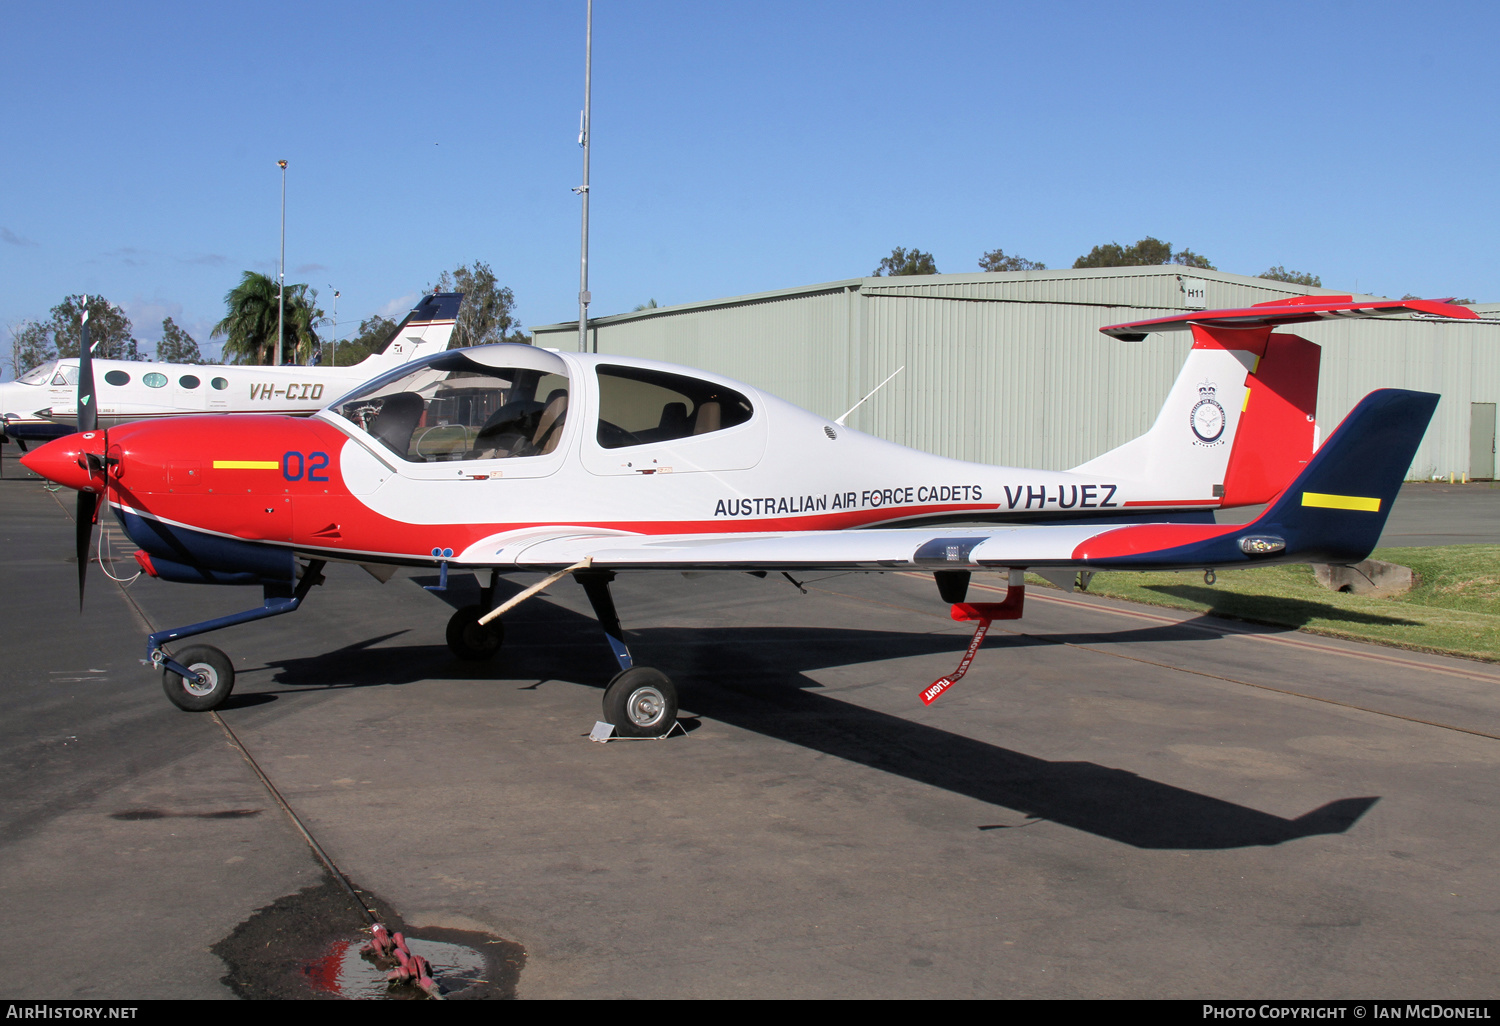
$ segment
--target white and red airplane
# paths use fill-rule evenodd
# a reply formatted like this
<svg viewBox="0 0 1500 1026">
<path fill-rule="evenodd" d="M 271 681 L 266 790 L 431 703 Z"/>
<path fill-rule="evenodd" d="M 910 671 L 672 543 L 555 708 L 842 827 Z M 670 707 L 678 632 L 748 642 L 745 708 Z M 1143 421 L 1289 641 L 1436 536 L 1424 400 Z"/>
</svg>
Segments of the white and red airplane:
<svg viewBox="0 0 1500 1026">
<path fill-rule="evenodd" d="M 1068 472 L 1033 471 L 963 462 L 922 453 L 856 431 L 720 376 L 649 360 L 555 352 L 514 344 L 442 352 L 388 371 L 308 418 L 258 416 L 187 418 L 85 430 L 31 452 L 23 462 L 38 474 L 79 490 L 80 594 L 98 496 L 103 496 L 135 544 L 143 572 L 163 580 L 262 587 L 263 603 L 245 612 L 150 635 L 147 649 L 172 701 L 186 710 L 212 710 L 234 687 L 233 664 L 221 650 L 199 644 L 168 653 L 169 642 L 296 609 L 330 561 L 432 567 L 491 571 L 482 602 L 452 615 L 447 642 L 460 658 L 487 658 L 504 643 L 499 614 L 569 572 L 583 585 L 621 670 L 604 691 L 604 717 L 624 736 L 662 736 L 677 720 L 676 688 L 660 671 L 633 665 L 608 588 L 615 572 L 642 569 L 784 572 L 803 570 L 931 570 L 955 618 L 980 621 L 961 669 L 921 693 L 929 702 L 963 674 L 990 620 L 1021 615 L 1025 572 L 1210 568 L 1293 562 L 1357 563 L 1372 550 L 1439 396 L 1388 389 L 1367 396 L 1319 448 L 1313 419 L 1319 348 L 1297 336 L 1272 333 L 1279 324 L 1406 311 L 1468 319 L 1474 312 L 1439 301 L 1354 302 L 1345 297 L 1307 297 L 1238 310 L 1200 312 L 1102 329 L 1117 338 L 1190 327 L 1194 346 L 1150 431 Z M 1010 587 L 1002 604 L 964 602 L 972 571 L 1004 572 Z M 499 572 L 542 571 L 549 577 L 493 609 Z M 1214 509 L 1271 502 L 1250 525 L 1215 525 Z"/>
<path fill-rule="evenodd" d="M 96 382 L 96 426 L 110 428 L 133 420 L 212 413 L 266 413 L 309 415 L 324 407 L 331 398 L 394 367 L 447 349 L 462 298 L 457 292 L 426 295 L 393 331 L 382 350 L 356 364 L 341 366 L 198 365 L 93 359 Z M 0 439 L 15 439 L 24 450 L 28 441 L 46 441 L 77 432 L 80 359 L 67 358 L 43 363 L 10 382 L 0 383 Z"/>
</svg>

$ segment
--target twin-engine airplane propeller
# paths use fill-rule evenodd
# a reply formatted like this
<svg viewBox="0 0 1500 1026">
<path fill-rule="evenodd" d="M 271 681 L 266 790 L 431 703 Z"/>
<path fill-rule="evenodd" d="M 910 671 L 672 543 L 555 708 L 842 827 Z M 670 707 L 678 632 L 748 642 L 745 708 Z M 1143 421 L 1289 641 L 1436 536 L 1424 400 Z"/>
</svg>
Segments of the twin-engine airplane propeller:
<svg viewBox="0 0 1500 1026">
<path fill-rule="evenodd" d="M 583 586 L 620 668 L 604 693 L 605 718 L 624 736 L 661 736 L 677 721 L 677 691 L 661 672 L 633 664 L 608 587 L 616 572 L 643 569 L 785 572 L 815 570 L 930 570 L 955 618 L 980 621 L 961 671 L 921 693 L 929 702 L 963 672 L 991 619 L 1021 616 L 1025 572 L 1234 568 L 1263 563 L 1357 563 L 1373 549 L 1439 396 L 1386 389 L 1365 397 L 1320 448 L 1314 419 L 1319 347 L 1273 327 L 1321 318 L 1412 312 L 1471 319 L 1474 312 L 1439 301 L 1352 302 L 1346 297 L 1311 297 L 1238 310 L 1204 312 L 1102 329 L 1115 337 L 1190 327 L 1194 346 L 1149 432 L 1068 472 L 1028 471 L 939 458 L 871 437 L 719 376 L 652 361 L 501 345 L 443 352 L 389 371 L 307 419 L 256 415 L 136 422 L 104 432 L 83 415 L 80 433 L 49 443 L 23 459 L 34 472 L 79 490 L 78 543 L 81 594 L 92 520 L 102 495 L 139 549 L 135 558 L 146 573 L 164 580 L 263 588 L 260 608 L 151 635 L 146 648 L 172 702 L 187 710 L 212 710 L 231 694 L 235 670 L 223 651 L 199 644 L 168 653 L 168 642 L 297 609 L 329 560 L 362 563 L 388 575 L 393 566 L 490 570 L 482 602 L 454 613 L 446 634 L 453 653 L 464 659 L 488 658 L 504 644 L 500 613 L 568 573 Z M 973 571 L 1005 573 L 1009 589 L 1002 604 L 964 602 Z M 548 572 L 546 579 L 495 609 L 497 575 L 511 571 Z M 1271 505 L 1250 525 L 1215 525 L 1212 510 L 1267 502 Z M 84 361 L 79 409 L 93 408 L 92 371 Z"/>
</svg>

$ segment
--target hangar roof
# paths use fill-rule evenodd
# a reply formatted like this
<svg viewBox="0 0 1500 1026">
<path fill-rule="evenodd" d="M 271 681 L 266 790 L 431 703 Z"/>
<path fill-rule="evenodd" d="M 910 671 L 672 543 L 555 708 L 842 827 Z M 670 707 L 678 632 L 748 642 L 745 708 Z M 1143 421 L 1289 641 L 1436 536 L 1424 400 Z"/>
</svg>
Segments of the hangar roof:
<svg viewBox="0 0 1500 1026">
<path fill-rule="evenodd" d="M 701 310 L 735 307 L 845 291 L 872 296 L 898 296 L 966 301 L 1025 302 L 1140 308 L 1184 309 L 1182 278 L 1218 283 L 1233 292 L 1233 306 L 1294 295 L 1345 295 L 1350 293 L 1179 265 L 1156 265 L 1131 267 L 850 278 L 842 280 L 589 318 L 590 327 L 601 327 Z M 577 331 L 577 320 L 530 327 L 536 333 Z"/>
</svg>

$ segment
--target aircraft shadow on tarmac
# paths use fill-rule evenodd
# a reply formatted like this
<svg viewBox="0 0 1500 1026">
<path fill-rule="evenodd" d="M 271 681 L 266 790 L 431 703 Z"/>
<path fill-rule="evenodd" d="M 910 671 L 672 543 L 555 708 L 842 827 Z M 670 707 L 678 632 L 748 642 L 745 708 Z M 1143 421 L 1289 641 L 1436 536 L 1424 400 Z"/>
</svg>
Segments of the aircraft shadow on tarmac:
<svg viewBox="0 0 1500 1026">
<path fill-rule="evenodd" d="M 679 683 L 685 706 L 702 716 L 901 777 L 1143 849 L 1220 849 L 1278 844 L 1305 837 L 1346 832 L 1379 798 L 1343 797 L 1291 820 L 1091 762 L 1053 762 L 815 692 L 819 685 L 802 670 L 940 653 L 960 656 L 965 639 L 958 635 L 788 627 L 667 628 L 629 630 L 629 641 L 641 662 L 658 667 Z M 274 662 L 276 684 L 293 687 L 352 688 L 399 685 L 434 679 L 563 680 L 604 685 L 614 669 L 593 618 L 548 602 L 533 602 L 524 608 L 525 619 L 508 619 L 506 648 L 489 664 L 462 663 L 441 646 L 374 647 L 400 633 L 386 635 L 314 657 Z M 1209 639 L 1203 632 L 1167 625 L 1089 637 L 1091 641 Z M 1056 640 L 1011 634 L 986 643 L 989 648 L 1053 644 Z M 455 606 L 467 605 L 465 586 L 439 596 Z M 230 706 L 275 700 L 274 694 L 231 698 Z"/>
<path fill-rule="evenodd" d="M 1293 628 L 1318 620 L 1369 625 L 1420 626 L 1418 621 L 1342 608 L 1328 603 L 1228 592 L 1207 587 L 1182 585 L 1150 585 L 1144 589 L 1208 605 L 1205 616 L 1238 618 L 1265 623 L 1283 624 Z"/>
</svg>

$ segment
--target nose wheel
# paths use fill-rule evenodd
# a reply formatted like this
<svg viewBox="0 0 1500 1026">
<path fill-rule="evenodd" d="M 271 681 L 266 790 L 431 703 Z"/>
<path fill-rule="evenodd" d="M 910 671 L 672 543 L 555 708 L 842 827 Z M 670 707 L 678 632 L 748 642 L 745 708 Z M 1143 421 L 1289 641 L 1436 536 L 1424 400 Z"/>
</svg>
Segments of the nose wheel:
<svg viewBox="0 0 1500 1026">
<path fill-rule="evenodd" d="M 479 618 L 489 611 L 489 606 L 480 604 L 464 607 L 455 612 L 448 622 L 446 633 L 447 644 L 455 656 L 464 661 L 482 661 L 491 657 L 503 646 L 504 630 L 501 620 L 497 619 L 485 625 L 478 624 Z"/>
<path fill-rule="evenodd" d="M 655 668 L 634 666 L 617 674 L 606 688 L 603 698 L 603 717 L 614 726 L 619 737 L 658 738 L 666 734 L 676 722 L 679 708 L 677 691 L 670 679 Z"/>
<path fill-rule="evenodd" d="M 186 711 L 208 711 L 218 708 L 231 694 L 235 678 L 232 662 L 224 652 L 212 646 L 200 645 L 186 648 L 174 656 L 174 662 L 188 669 L 192 675 L 186 677 L 170 669 L 163 670 L 163 684 L 166 695 L 173 704 Z"/>
</svg>

